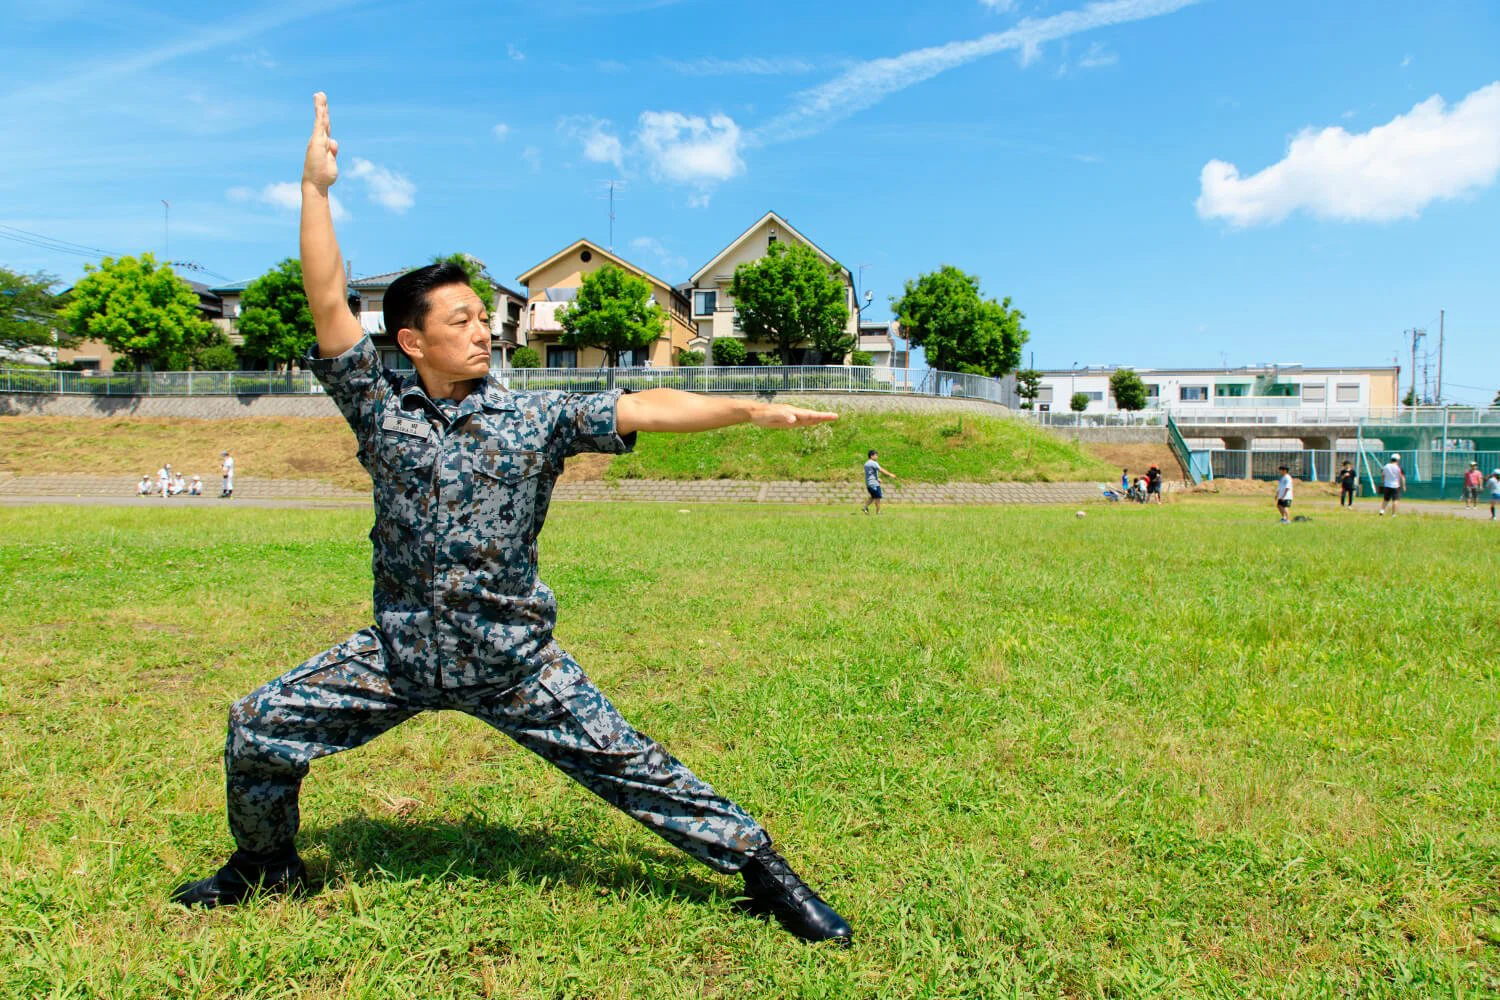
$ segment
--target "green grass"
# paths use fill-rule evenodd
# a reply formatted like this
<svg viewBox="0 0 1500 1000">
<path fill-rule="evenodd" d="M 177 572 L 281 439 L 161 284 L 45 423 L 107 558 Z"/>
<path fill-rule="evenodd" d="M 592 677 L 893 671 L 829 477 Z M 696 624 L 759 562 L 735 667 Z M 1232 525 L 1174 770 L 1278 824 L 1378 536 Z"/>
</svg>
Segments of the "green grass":
<svg viewBox="0 0 1500 1000">
<path fill-rule="evenodd" d="M 1092 457 L 1077 444 L 1020 421 L 977 414 L 840 410 L 839 421 L 800 432 L 772 433 L 746 425 L 692 435 L 653 434 L 640 437 L 635 453 L 615 459 L 605 474 L 608 479 L 694 480 L 698 479 L 785 480 L 848 482 L 862 481 L 862 466 L 870 448 L 878 449 L 880 463 L 906 481 L 925 483 L 1013 481 L 1075 481 L 1116 477 L 1119 470 Z M 807 404 L 827 408 L 826 402 Z"/>
<path fill-rule="evenodd" d="M 1312 523 L 1282 529 L 1262 506 L 1200 502 L 1155 509 L 958 508 L 853 516 L 846 510 L 562 504 L 544 538 L 543 565 L 563 604 L 560 636 L 632 720 L 765 821 L 792 860 L 854 923 L 859 943 L 849 952 L 808 947 L 728 909 L 736 883 L 697 866 L 471 719 L 451 714 L 420 716 L 365 749 L 318 762 L 304 788 L 302 850 L 325 887 L 311 898 L 210 913 L 180 911 L 163 898 L 180 877 L 208 873 L 227 852 L 220 767 L 226 707 L 233 699 L 369 621 L 368 513 L 235 510 L 0 508 L 0 995 L 15 997 L 777 997 L 1493 996 L 1499 993 L 1500 709 L 1496 532 L 1456 518 L 1315 515 Z"/>
</svg>

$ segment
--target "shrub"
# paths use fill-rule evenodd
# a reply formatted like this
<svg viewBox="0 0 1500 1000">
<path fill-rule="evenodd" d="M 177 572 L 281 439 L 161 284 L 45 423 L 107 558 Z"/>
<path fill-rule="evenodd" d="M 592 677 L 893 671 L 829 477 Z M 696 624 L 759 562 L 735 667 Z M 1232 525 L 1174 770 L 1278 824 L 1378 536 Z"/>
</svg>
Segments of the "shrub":
<svg viewBox="0 0 1500 1000">
<path fill-rule="evenodd" d="M 201 350 L 195 358 L 196 368 L 203 371 L 233 371 L 239 368 L 238 357 L 233 347 L 226 342 L 211 345 Z"/>
<path fill-rule="evenodd" d="M 858 367 L 873 367 L 873 356 L 868 352 L 856 350 L 851 353 L 850 360 L 850 365 Z"/>
<path fill-rule="evenodd" d="M 712 347 L 714 365 L 719 366 L 737 366 L 745 364 L 747 356 L 747 352 L 743 343 L 737 339 L 721 338 L 714 341 Z"/>
<path fill-rule="evenodd" d="M 513 353 L 511 359 L 511 367 L 518 369 L 535 369 L 541 367 L 541 356 L 535 349 L 528 347 L 519 347 Z"/>
<path fill-rule="evenodd" d="M 1070 401 L 1070 408 L 1072 412 L 1081 413 L 1087 409 L 1090 401 L 1088 394 L 1083 392 L 1076 392 L 1072 394 Z"/>
<path fill-rule="evenodd" d="M 703 365 L 705 355 L 703 351 L 696 351 L 685 349 L 679 349 L 676 356 L 676 364 L 680 367 L 698 367 Z"/>
</svg>

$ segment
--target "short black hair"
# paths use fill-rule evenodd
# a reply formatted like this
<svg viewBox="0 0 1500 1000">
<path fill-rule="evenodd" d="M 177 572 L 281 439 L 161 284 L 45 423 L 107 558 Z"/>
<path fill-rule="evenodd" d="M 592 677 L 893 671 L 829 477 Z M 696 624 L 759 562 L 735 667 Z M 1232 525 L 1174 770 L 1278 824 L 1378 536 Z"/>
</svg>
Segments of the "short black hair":
<svg viewBox="0 0 1500 1000">
<path fill-rule="evenodd" d="M 867 457 L 872 458 L 876 456 L 877 452 L 875 449 L 870 449 L 867 454 Z"/>
<path fill-rule="evenodd" d="M 402 328 L 421 329 L 429 311 L 428 293 L 438 287 L 457 284 L 469 286 L 469 276 L 462 266 L 452 261 L 444 261 L 412 270 L 400 276 L 385 291 L 383 303 L 383 320 L 387 333 L 393 336 Z"/>
<path fill-rule="evenodd" d="M 1278 466 L 1278 471 L 1285 472 L 1289 472 L 1289 466 L 1285 465 Z"/>
</svg>

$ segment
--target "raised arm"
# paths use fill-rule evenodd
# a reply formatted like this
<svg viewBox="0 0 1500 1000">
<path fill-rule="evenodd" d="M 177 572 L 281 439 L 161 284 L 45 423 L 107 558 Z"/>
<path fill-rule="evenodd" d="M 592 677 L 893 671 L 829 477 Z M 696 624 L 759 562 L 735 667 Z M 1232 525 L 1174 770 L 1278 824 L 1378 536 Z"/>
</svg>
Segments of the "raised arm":
<svg viewBox="0 0 1500 1000">
<path fill-rule="evenodd" d="M 332 138 L 326 96 L 320 92 L 314 95 L 315 121 L 306 152 L 301 188 L 302 196 L 300 246 L 304 286 L 315 326 L 319 357 L 330 358 L 343 354 L 363 337 L 363 329 L 348 307 L 343 261 L 334 230 L 328 190 L 337 180 L 337 141 Z"/>
<path fill-rule="evenodd" d="M 616 418 L 617 432 L 622 435 L 634 432 L 696 432 L 749 422 L 768 428 L 786 428 L 824 423 L 838 419 L 836 413 L 819 412 L 780 404 L 767 404 L 748 400 L 714 397 L 662 388 L 622 396 L 617 404 Z"/>
</svg>

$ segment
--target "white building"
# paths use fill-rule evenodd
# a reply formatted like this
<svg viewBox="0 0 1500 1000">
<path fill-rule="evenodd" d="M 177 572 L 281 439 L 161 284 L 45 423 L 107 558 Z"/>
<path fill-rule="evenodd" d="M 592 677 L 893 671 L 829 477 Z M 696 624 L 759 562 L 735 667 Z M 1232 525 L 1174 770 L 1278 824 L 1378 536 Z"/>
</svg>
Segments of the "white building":
<svg viewBox="0 0 1500 1000">
<path fill-rule="evenodd" d="M 1320 417 L 1356 420 L 1376 411 L 1396 408 L 1398 367 L 1325 367 L 1296 364 L 1268 364 L 1235 368 L 1201 369 L 1134 369 L 1147 388 L 1147 408 L 1183 416 L 1243 413 L 1248 410 L 1279 411 L 1316 409 Z M 1121 366 L 1092 366 L 1042 372 L 1037 410 L 1070 413 L 1073 394 L 1082 392 L 1089 400 L 1084 415 L 1115 413 L 1120 410 L 1110 391 L 1110 378 Z"/>
</svg>

